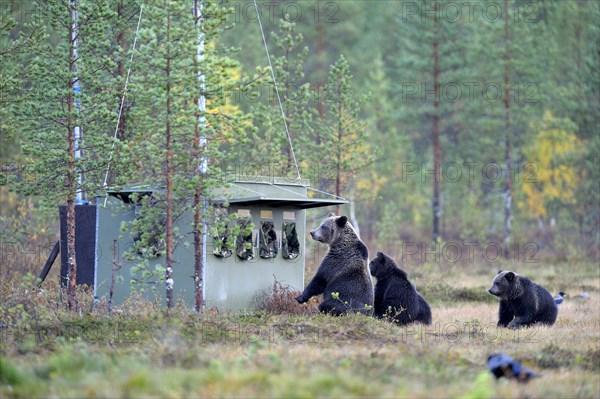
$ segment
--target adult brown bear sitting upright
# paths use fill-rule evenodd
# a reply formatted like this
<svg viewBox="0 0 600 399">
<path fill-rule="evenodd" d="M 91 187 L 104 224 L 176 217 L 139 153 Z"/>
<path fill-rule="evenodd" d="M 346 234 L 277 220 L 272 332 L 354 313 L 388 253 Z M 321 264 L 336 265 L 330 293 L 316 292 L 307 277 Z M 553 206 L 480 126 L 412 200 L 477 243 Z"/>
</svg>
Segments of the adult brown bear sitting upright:
<svg viewBox="0 0 600 399">
<path fill-rule="evenodd" d="M 329 251 L 322 261 L 316 274 L 300 296 L 296 298 L 299 303 L 307 302 L 312 296 L 323 294 L 323 302 L 318 306 L 321 312 L 337 315 L 358 312 L 371 316 L 373 305 L 373 289 L 372 280 L 367 268 L 368 250 L 348 220 L 346 216 L 337 216 L 331 212 L 314 231 L 310 231 L 311 237 L 315 240 L 329 245 Z"/>
<path fill-rule="evenodd" d="M 392 258 L 381 252 L 377 252 L 377 256 L 371 261 L 369 266 L 371 274 L 378 279 L 375 288 L 374 315 L 381 318 L 389 318 L 398 324 L 403 325 L 414 322 L 420 322 L 426 324 L 431 324 L 432 320 L 431 311 L 428 303 L 416 290 L 409 280 L 406 272 L 398 267 Z"/>
<path fill-rule="evenodd" d="M 511 271 L 504 271 L 500 270 L 492 282 L 492 286 L 488 291 L 493 295 L 497 296 L 500 300 L 498 326 L 514 329 L 531 326 L 536 323 L 541 323 L 551 325 L 556 321 L 558 309 L 552 296 L 547 290 L 531 281 L 527 278 Z"/>
</svg>

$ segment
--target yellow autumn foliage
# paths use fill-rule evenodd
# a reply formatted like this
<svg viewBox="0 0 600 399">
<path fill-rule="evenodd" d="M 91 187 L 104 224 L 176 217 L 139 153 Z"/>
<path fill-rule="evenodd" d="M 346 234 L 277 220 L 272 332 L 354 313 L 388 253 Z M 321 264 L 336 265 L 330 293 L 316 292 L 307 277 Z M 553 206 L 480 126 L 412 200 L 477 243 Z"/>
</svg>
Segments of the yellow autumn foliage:
<svg viewBox="0 0 600 399">
<path fill-rule="evenodd" d="M 231 100 L 228 96 L 225 100 L 225 103 L 220 106 L 215 106 L 210 99 L 207 99 L 206 105 L 207 109 L 207 113 L 216 114 L 221 114 L 230 115 L 234 114 L 239 110 L 238 106 L 231 103 Z M 226 75 L 226 79 L 223 83 L 223 87 L 227 87 L 232 86 L 241 79 L 241 74 L 239 68 L 226 68 L 223 75 Z"/>
<path fill-rule="evenodd" d="M 576 164 L 573 160 L 581 150 L 582 144 L 575 134 L 572 122 L 568 119 L 555 119 L 550 112 L 546 112 L 541 122 L 532 126 L 537 132 L 535 139 L 524 148 L 524 153 L 528 160 L 533 163 L 535 173 L 522 181 L 522 187 L 525 199 L 519 202 L 519 206 L 529 212 L 535 217 L 543 218 L 547 216 L 549 204 L 555 200 L 563 204 L 574 204 L 574 193 L 579 181 Z"/>
<path fill-rule="evenodd" d="M 224 103 L 223 98 L 219 98 L 219 101 L 212 101 L 209 97 L 206 101 L 206 113 L 212 115 L 224 115 L 227 117 L 231 117 L 239 112 L 239 106 L 232 103 L 231 97 L 227 95 L 228 92 L 236 89 L 238 82 L 242 79 L 241 66 L 233 66 L 225 67 L 218 72 L 221 76 L 220 86 L 218 88 L 219 92 L 216 97 L 224 97 Z M 226 141 L 231 142 L 235 141 L 234 137 L 229 134 L 233 131 L 225 124 L 221 124 L 219 127 L 222 138 Z M 215 49 L 215 43 L 211 42 L 206 43 L 206 51 L 209 56 L 213 56 Z M 211 123 L 210 118 L 207 118 L 207 127 L 211 127 Z M 250 128 L 250 122 L 246 127 Z M 208 88 L 211 90 L 216 88 Z"/>
<path fill-rule="evenodd" d="M 381 176 L 377 174 L 374 168 L 368 168 L 365 172 L 360 174 L 357 178 L 355 183 L 358 194 L 363 198 L 368 200 L 367 203 L 374 204 L 379 192 L 384 185 L 388 182 L 388 178 L 385 176 Z"/>
</svg>

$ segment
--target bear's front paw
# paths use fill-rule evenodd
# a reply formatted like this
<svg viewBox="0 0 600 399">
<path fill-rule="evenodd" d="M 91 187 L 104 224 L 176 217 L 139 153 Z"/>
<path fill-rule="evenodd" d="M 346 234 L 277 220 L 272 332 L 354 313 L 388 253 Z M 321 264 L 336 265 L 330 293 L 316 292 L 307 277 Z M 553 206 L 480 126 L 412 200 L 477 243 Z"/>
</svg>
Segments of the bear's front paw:
<svg viewBox="0 0 600 399">
<path fill-rule="evenodd" d="M 296 296 L 296 300 L 298 301 L 298 303 L 302 304 L 308 301 L 308 298 L 305 297 L 303 293 L 302 295 L 301 295 L 297 297 Z"/>
</svg>

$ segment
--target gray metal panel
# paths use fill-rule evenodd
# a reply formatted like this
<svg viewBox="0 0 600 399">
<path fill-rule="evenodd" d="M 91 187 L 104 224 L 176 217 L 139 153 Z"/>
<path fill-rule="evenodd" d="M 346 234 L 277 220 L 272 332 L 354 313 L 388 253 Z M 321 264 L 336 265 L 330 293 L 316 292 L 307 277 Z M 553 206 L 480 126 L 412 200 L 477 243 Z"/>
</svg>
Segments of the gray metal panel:
<svg viewBox="0 0 600 399">
<path fill-rule="evenodd" d="M 107 197 L 105 206 L 105 199 L 99 199 L 98 203 L 100 208 L 98 229 L 99 233 L 98 242 L 98 264 L 96 272 L 96 292 L 98 297 L 104 296 L 107 302 L 110 290 L 113 259 L 113 241 L 118 240 L 118 260 L 121 264 L 121 268 L 115 272 L 117 278 L 113 295 L 113 304 L 121 304 L 132 294 L 131 279 L 141 278 L 134 271 L 135 266 L 143 259 L 124 258 L 124 254 L 133 246 L 134 240 L 130 233 L 121 229 L 121 223 L 133 221 L 136 217 L 134 205 L 125 203 L 115 197 Z M 174 262 L 175 300 L 183 299 L 193 307 L 194 301 L 194 286 L 193 279 L 194 269 L 193 244 L 191 236 L 192 220 L 191 211 L 187 211 L 174 223 L 179 229 L 181 234 L 184 238 L 177 243 L 174 253 Z M 143 297 L 152 300 L 159 298 L 164 298 L 165 288 L 163 283 L 154 279 L 147 279 L 143 285 L 144 293 Z M 157 265 L 165 266 L 165 256 L 160 256 L 148 260 L 148 270 L 154 270 Z"/>
<path fill-rule="evenodd" d="M 207 308 L 215 307 L 226 310 L 235 311 L 255 308 L 262 292 L 268 292 L 273 286 L 275 280 L 296 290 L 302 290 L 304 283 L 305 246 L 301 247 L 300 255 L 292 260 L 284 259 L 281 254 L 281 233 L 284 210 L 294 211 L 298 237 L 301 243 L 305 243 L 305 211 L 301 209 L 290 208 L 284 209 L 274 209 L 262 206 L 247 206 L 247 204 L 232 204 L 230 211 L 235 213 L 241 209 L 249 209 L 255 226 L 253 233 L 253 246 L 256 242 L 256 233 L 260 224 L 260 210 L 273 210 L 273 220 L 278 236 L 279 251 L 276 257 L 271 259 L 263 259 L 258 256 L 258 249 L 254 248 L 255 258 L 251 260 L 241 260 L 234 254 L 227 258 L 218 258 L 208 251 L 205 269 L 205 300 Z"/>
</svg>

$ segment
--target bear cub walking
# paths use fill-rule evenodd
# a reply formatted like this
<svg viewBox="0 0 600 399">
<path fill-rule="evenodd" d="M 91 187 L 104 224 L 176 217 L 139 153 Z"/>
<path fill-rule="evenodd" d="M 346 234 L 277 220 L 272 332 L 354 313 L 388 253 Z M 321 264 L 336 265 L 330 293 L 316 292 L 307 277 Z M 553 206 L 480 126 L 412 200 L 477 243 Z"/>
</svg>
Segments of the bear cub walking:
<svg viewBox="0 0 600 399">
<path fill-rule="evenodd" d="M 504 271 L 500 270 L 492 282 L 492 286 L 489 290 L 490 294 L 497 296 L 500 300 L 498 326 L 514 329 L 531 326 L 536 323 L 541 323 L 551 325 L 556 321 L 557 315 L 557 307 L 552 296 L 547 290 L 531 281 L 527 278 L 511 271 Z"/>
<path fill-rule="evenodd" d="M 367 268 L 368 250 L 348 220 L 346 216 L 336 216 L 332 211 L 316 229 L 310 232 L 311 237 L 315 240 L 329 245 L 329 251 L 322 261 L 316 274 L 300 296 L 295 299 L 300 303 L 306 303 L 312 296 L 323 294 L 323 300 L 319 307 L 319 311 L 335 315 L 340 315 L 350 312 L 358 312 L 368 315 L 372 315 L 373 301 L 373 284 Z"/>
<path fill-rule="evenodd" d="M 430 307 L 426 300 L 416 291 L 415 287 L 411 284 L 405 271 L 398 267 L 392 258 L 381 252 L 377 252 L 377 256 L 371 261 L 369 266 L 371 275 L 377 278 L 377 282 L 375 288 L 374 314 L 378 317 L 392 317 L 397 324 L 404 325 L 413 322 L 420 322 L 426 324 L 431 324 L 432 320 Z"/>
</svg>

